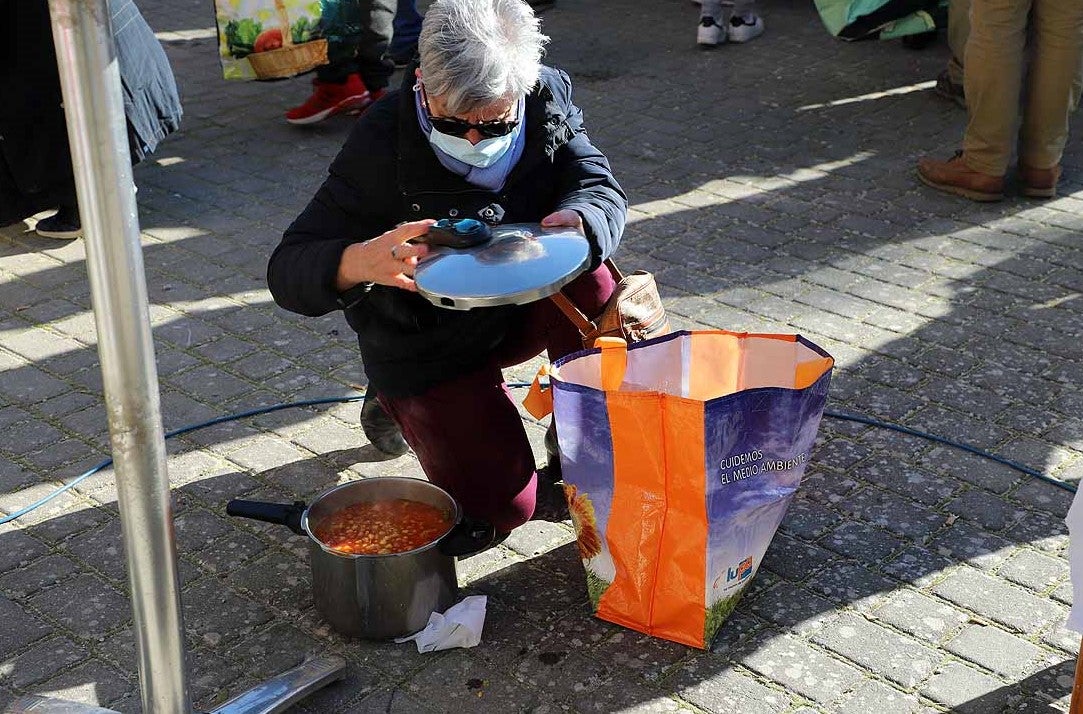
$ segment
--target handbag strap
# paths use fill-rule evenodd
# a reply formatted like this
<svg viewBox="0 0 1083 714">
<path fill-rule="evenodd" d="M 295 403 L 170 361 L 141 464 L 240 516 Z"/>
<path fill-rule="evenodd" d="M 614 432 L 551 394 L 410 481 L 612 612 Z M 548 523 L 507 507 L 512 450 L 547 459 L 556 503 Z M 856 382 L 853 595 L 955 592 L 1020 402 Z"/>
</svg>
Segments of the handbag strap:
<svg viewBox="0 0 1083 714">
<path fill-rule="evenodd" d="M 625 277 L 615 263 L 611 258 L 607 258 L 603 263 L 607 266 L 617 283 L 620 283 Z"/>
<path fill-rule="evenodd" d="M 562 292 L 558 291 L 549 297 L 567 318 L 573 323 L 584 337 L 596 331 L 598 326 L 593 322 Z M 611 273 L 616 283 L 620 283 L 624 278 L 623 274 L 611 258 L 607 258 L 604 263 Z"/>
<path fill-rule="evenodd" d="M 548 297 L 576 327 L 583 337 L 595 331 L 596 327 L 576 305 L 562 292 L 559 291 Z"/>
</svg>

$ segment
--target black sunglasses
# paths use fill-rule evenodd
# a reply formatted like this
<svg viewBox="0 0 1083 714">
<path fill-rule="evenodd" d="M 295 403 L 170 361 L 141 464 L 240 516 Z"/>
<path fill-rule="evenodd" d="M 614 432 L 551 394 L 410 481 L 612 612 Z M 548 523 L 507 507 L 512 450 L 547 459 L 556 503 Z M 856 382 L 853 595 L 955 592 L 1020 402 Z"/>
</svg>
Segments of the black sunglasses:
<svg viewBox="0 0 1083 714">
<path fill-rule="evenodd" d="M 504 136 L 512 132 L 519 123 L 519 118 L 509 121 L 502 120 L 473 123 L 453 117 L 436 117 L 432 115 L 427 96 L 424 89 L 424 85 L 421 85 L 421 94 L 427 117 L 433 128 L 442 133 L 458 137 L 463 137 L 472 129 L 477 130 L 483 137 L 492 138 Z"/>
</svg>

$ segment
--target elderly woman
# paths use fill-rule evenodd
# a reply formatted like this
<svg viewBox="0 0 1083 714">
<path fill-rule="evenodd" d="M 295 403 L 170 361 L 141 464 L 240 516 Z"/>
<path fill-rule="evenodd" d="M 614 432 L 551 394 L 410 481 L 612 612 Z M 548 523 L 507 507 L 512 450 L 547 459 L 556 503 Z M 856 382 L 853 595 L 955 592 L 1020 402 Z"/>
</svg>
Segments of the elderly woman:
<svg viewBox="0 0 1083 714">
<path fill-rule="evenodd" d="M 625 224 L 627 201 L 605 158 L 585 134 L 581 110 L 572 103 L 569 76 L 539 63 L 546 40 L 529 5 L 522 0 L 436 0 L 427 11 L 419 41 L 420 66 L 410 67 L 400 90 L 381 99 L 359 120 L 316 195 L 286 233 L 269 261 L 268 284 L 277 303 L 288 310 L 315 317 L 341 308 L 358 337 L 363 365 L 379 402 L 367 401 L 361 419 L 371 437 L 384 409 L 391 416 L 431 481 L 448 490 L 471 516 L 489 520 L 503 534 L 530 519 L 535 507 L 539 477 L 522 422 L 500 371 L 547 350 L 553 360 L 580 348 L 579 334 L 550 301 L 456 311 L 436 307 L 418 294 L 411 276 L 428 247 L 414 242 L 435 219 L 502 216 L 503 223 L 531 222 L 581 229 L 592 249 L 592 267 L 563 290 L 586 314 L 597 315 L 615 287 L 610 272 L 600 263 L 614 251 Z"/>
</svg>

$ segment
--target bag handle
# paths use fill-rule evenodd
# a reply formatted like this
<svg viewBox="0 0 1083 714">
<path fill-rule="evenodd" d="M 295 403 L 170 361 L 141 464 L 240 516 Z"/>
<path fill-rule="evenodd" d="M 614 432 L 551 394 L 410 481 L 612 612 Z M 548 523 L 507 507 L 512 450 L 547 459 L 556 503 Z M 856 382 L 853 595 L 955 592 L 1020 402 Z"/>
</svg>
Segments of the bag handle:
<svg viewBox="0 0 1083 714">
<path fill-rule="evenodd" d="M 574 325 L 584 337 L 597 331 L 597 324 L 584 314 L 562 291 L 559 291 L 548 297 Z M 608 269 L 618 285 L 625 277 L 612 259 L 608 258 L 603 263 Z"/>
<path fill-rule="evenodd" d="M 553 412 L 553 397 L 550 385 L 550 375 L 551 369 L 550 365 L 546 364 L 540 367 L 531 385 L 528 393 L 522 403 L 525 409 L 536 419 L 541 419 Z"/>
<path fill-rule="evenodd" d="M 627 341 L 617 337 L 600 337 L 595 340 L 595 347 L 601 349 L 601 383 L 603 391 L 618 391 L 623 382 L 627 366 Z"/>
</svg>

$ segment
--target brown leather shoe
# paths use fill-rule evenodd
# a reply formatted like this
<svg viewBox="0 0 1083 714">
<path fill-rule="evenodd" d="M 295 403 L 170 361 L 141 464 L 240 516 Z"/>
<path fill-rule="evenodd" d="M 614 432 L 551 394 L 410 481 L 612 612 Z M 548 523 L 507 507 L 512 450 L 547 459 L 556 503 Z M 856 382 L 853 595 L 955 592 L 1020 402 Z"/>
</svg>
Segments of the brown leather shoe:
<svg viewBox="0 0 1083 714">
<path fill-rule="evenodd" d="M 1033 168 L 1020 164 L 1018 168 L 1018 175 L 1023 195 L 1034 198 L 1052 198 L 1056 196 L 1056 187 L 1061 175 L 1061 168 L 1059 164 L 1047 169 L 1041 169 Z"/>
<path fill-rule="evenodd" d="M 928 157 L 920 159 L 918 163 L 918 174 L 921 181 L 932 188 L 982 202 L 998 201 L 1004 199 L 1004 177 L 989 175 L 970 169 L 963 160 L 962 152 L 957 152 L 955 156 L 947 161 L 940 161 Z"/>
</svg>

